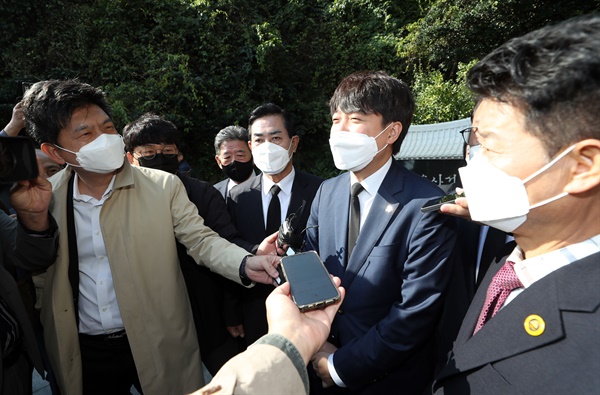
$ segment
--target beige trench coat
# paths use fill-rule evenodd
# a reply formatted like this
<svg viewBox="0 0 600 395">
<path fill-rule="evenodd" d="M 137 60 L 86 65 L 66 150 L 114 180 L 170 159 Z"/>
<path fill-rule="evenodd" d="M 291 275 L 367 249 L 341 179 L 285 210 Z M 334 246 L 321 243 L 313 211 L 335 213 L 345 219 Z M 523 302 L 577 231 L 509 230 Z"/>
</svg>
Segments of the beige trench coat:
<svg viewBox="0 0 600 395">
<path fill-rule="evenodd" d="M 234 281 L 240 282 L 238 269 L 246 251 L 229 243 L 205 226 L 195 207 L 189 200 L 183 185 L 176 176 L 161 171 L 140 167 L 132 167 L 126 160 L 123 168 L 117 173 L 112 194 L 102 206 L 100 216 L 101 228 L 109 259 L 117 299 L 136 365 L 143 392 L 147 395 L 183 394 L 197 389 L 203 385 L 200 355 L 188 298 L 177 256 L 175 237 L 186 246 L 190 255 L 198 262 Z M 43 294 L 42 319 L 47 349 L 62 395 L 78 395 L 82 394 L 81 361 L 71 288 L 68 278 L 68 248 L 66 206 L 68 180 L 72 171 L 68 168 L 51 179 L 54 191 L 50 209 L 64 235 L 60 239 L 57 261 L 48 270 Z"/>
<path fill-rule="evenodd" d="M 231 359 L 219 370 L 210 383 L 192 395 L 252 395 L 256 394 L 267 395 L 295 395 L 308 394 L 309 387 L 308 374 L 303 360 L 297 349 L 286 339 L 281 336 L 268 334 L 258 340 L 244 352 Z"/>
</svg>

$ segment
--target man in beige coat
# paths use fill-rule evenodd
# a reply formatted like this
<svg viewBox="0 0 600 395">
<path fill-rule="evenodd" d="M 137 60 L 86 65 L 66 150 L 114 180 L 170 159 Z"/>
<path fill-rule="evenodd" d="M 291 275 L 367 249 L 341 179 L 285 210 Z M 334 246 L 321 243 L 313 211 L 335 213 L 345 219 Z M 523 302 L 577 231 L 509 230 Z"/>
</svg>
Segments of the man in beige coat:
<svg viewBox="0 0 600 395">
<path fill-rule="evenodd" d="M 42 301 L 42 319 L 47 348 L 62 395 L 127 393 L 132 384 L 145 394 L 180 394 L 194 390 L 203 385 L 200 355 L 185 285 L 178 263 L 175 238 L 184 245 L 195 260 L 229 279 L 248 286 L 254 281 L 269 283 L 276 277 L 278 258 L 273 255 L 256 257 L 222 239 L 205 225 L 176 176 L 158 170 L 130 166 L 124 159 L 124 145 L 110 118 L 110 109 L 101 90 L 76 81 L 45 81 L 34 84 L 24 96 L 24 110 L 28 131 L 41 145 L 42 150 L 55 161 L 68 167 L 52 178 L 53 196 L 50 209 L 64 235 L 60 240 L 58 258 L 48 271 Z"/>
</svg>

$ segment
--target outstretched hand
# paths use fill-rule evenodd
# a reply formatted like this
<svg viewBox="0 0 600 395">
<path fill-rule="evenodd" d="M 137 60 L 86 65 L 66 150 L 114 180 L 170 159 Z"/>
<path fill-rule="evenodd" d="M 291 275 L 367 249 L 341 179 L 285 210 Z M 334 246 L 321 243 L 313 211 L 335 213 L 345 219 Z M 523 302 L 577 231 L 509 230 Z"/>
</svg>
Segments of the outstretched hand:
<svg viewBox="0 0 600 395">
<path fill-rule="evenodd" d="M 252 281 L 265 284 L 275 284 L 274 280 L 280 276 L 276 268 L 279 264 L 281 258 L 276 255 L 262 255 L 260 256 L 252 256 L 247 259 L 245 269 L 247 277 Z"/>
<path fill-rule="evenodd" d="M 267 318 L 269 326 L 269 333 L 275 333 L 283 335 L 293 343 L 303 356 L 305 364 L 309 362 L 311 357 L 318 351 L 325 342 L 329 334 L 332 322 L 345 296 L 345 292 L 344 288 L 340 287 L 341 281 L 338 277 L 333 277 L 333 281 L 339 290 L 341 297 L 339 301 L 322 309 L 311 310 L 305 312 L 301 312 L 293 301 L 291 296 L 289 283 L 285 283 L 274 290 L 269 296 L 266 301 L 267 311 Z"/>
</svg>

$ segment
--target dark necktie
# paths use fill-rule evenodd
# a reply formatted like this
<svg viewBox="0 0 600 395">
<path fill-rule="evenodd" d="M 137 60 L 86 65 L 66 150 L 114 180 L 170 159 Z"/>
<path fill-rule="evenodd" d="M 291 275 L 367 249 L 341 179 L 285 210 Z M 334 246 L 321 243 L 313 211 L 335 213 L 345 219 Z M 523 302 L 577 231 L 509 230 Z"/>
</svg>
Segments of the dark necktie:
<svg viewBox="0 0 600 395">
<path fill-rule="evenodd" d="M 485 239 L 479 266 L 479 269 L 476 280 L 476 287 L 478 287 L 492 262 L 496 261 L 496 257 L 499 252 L 502 251 L 506 243 L 506 234 L 507 233 L 489 226 Z"/>
<path fill-rule="evenodd" d="M 266 231 L 266 235 L 270 235 L 273 233 L 278 231 L 281 224 L 281 209 L 278 194 L 281 190 L 279 186 L 275 184 L 271 188 L 269 192 L 272 196 L 268 209 L 267 214 Z"/>
<path fill-rule="evenodd" d="M 360 183 L 354 183 L 351 188 L 350 215 L 349 227 L 348 232 L 347 256 L 349 260 L 353 249 L 355 245 L 359 234 L 360 226 L 360 202 L 358 196 L 364 189 Z"/>
<path fill-rule="evenodd" d="M 485 323 L 499 311 L 513 289 L 523 287 L 514 270 L 514 264 L 516 263 L 507 260 L 502 267 L 494 276 L 488 288 L 485 301 L 474 330 L 474 334 L 482 328 Z"/>
</svg>

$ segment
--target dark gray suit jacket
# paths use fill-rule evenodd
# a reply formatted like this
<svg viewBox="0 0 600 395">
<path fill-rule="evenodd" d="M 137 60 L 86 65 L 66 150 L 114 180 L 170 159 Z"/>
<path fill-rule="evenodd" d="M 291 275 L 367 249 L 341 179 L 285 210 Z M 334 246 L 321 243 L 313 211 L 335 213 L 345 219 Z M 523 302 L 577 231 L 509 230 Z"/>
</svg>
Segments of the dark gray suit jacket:
<svg viewBox="0 0 600 395">
<path fill-rule="evenodd" d="M 17 221 L 0 211 L 0 294 L 16 316 L 23 331 L 23 347 L 24 351 L 40 374 L 44 376 L 44 368 L 32 325 L 22 300 L 15 281 L 6 269 L 7 265 L 14 265 L 29 270 L 44 270 L 54 262 L 56 256 L 58 237 L 58 231 L 54 220 L 51 216 L 52 237 L 35 237 L 27 234 Z M 0 347 L 0 388 L 2 388 L 2 356 Z"/>
<path fill-rule="evenodd" d="M 217 189 L 221 194 L 224 199 L 227 200 L 227 190 L 228 182 L 231 180 L 228 178 L 225 179 L 213 185 L 215 189 Z"/>
<path fill-rule="evenodd" d="M 464 320 L 447 365 L 438 376 L 434 385 L 434 394 L 597 394 L 600 388 L 600 253 L 596 253 L 553 272 L 534 283 L 503 308 L 473 337 L 472 334 L 491 279 L 504 263 L 505 259 L 492 265 L 477 292 Z M 525 320 L 534 313 L 545 321 L 545 330 L 540 336 L 531 336 L 525 329 Z"/>
</svg>

